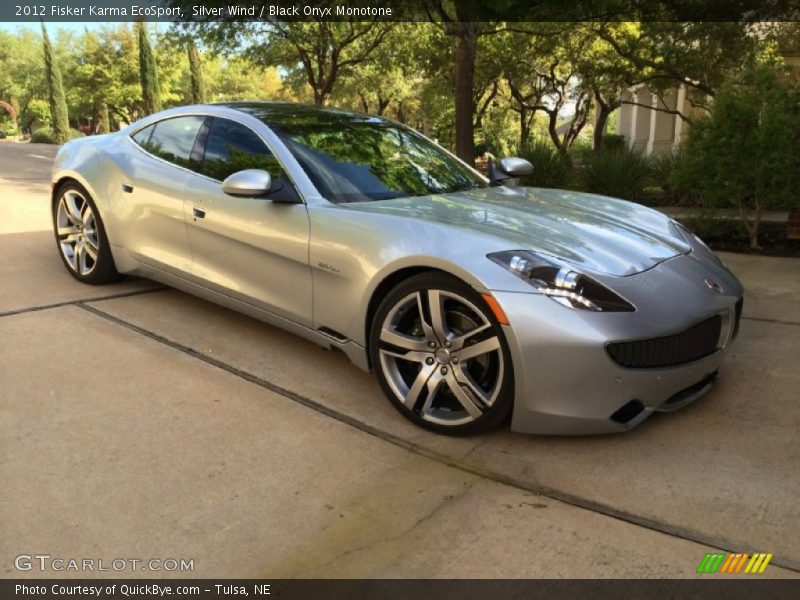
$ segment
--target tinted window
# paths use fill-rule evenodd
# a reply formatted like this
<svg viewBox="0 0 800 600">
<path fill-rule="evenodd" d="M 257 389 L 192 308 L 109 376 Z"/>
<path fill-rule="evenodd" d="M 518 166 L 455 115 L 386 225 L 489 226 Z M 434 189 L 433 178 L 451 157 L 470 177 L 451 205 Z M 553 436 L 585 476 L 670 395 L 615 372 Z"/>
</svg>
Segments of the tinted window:
<svg viewBox="0 0 800 600">
<path fill-rule="evenodd" d="M 190 156 L 199 130 L 205 118 L 201 116 L 190 116 L 168 119 L 160 122 L 138 133 L 132 138 L 145 149 L 152 154 L 182 167 L 190 167 Z M 147 140 L 145 132 L 152 128 L 152 133 Z M 139 134 L 143 134 L 141 140 Z"/>
<path fill-rule="evenodd" d="M 348 202 L 378 200 L 462 191 L 486 186 L 482 178 L 439 146 L 406 127 L 382 121 L 333 120 L 329 117 L 327 121 L 314 122 L 307 119 L 271 124 L 323 195 L 332 202 Z"/>
<path fill-rule="evenodd" d="M 137 142 L 139 145 L 144 147 L 149 141 L 149 140 L 154 128 L 154 124 L 143 129 L 138 132 L 132 136 L 133 140 Z"/>
<path fill-rule="evenodd" d="M 233 121 L 226 119 L 214 118 L 206 142 L 201 173 L 221 181 L 236 172 L 246 169 L 262 169 L 268 171 L 274 179 L 277 179 L 280 169 L 279 164 L 261 139 L 249 128 Z"/>
</svg>

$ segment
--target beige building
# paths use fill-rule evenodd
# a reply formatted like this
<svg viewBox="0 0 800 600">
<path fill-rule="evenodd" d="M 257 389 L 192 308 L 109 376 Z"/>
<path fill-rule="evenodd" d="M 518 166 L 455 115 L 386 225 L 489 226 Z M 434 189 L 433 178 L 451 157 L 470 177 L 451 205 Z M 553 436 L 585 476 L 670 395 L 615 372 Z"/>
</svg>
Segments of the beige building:
<svg viewBox="0 0 800 600">
<path fill-rule="evenodd" d="M 689 124 L 677 114 L 668 111 L 678 112 L 689 117 L 703 110 L 696 107 L 687 99 L 687 86 L 681 85 L 659 95 L 652 93 L 646 86 L 639 86 L 623 92 L 622 99 L 634 104 L 623 104 L 619 109 L 617 132 L 625 138 L 630 147 L 649 155 L 670 151 L 682 142 L 688 131 Z"/>
<path fill-rule="evenodd" d="M 665 109 L 669 111 L 676 111 L 691 118 L 705 111 L 694 106 L 688 97 L 688 93 L 697 94 L 696 91 L 687 92 L 687 87 L 683 85 L 669 90 L 659 97 L 642 85 L 623 92 L 622 99 L 635 104 L 623 104 L 619 109 L 617 133 L 623 136 L 630 147 L 649 155 L 671 150 L 679 145 L 688 133 L 689 123 L 676 114 L 653 109 Z M 784 61 L 792 76 L 800 83 L 800 51 L 786 50 L 782 52 Z M 699 100 L 709 100 L 695 97 L 695 104 Z"/>
</svg>

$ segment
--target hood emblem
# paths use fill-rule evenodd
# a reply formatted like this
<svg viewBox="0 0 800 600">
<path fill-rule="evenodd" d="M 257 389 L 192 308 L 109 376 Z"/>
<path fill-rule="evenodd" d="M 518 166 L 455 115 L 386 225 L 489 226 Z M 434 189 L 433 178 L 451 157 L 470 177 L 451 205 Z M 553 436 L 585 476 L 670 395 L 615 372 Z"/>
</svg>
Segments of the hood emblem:
<svg viewBox="0 0 800 600">
<path fill-rule="evenodd" d="M 706 277 L 704 281 L 708 288 L 717 292 L 720 293 L 723 291 L 721 285 L 717 281 L 710 277 Z"/>
</svg>

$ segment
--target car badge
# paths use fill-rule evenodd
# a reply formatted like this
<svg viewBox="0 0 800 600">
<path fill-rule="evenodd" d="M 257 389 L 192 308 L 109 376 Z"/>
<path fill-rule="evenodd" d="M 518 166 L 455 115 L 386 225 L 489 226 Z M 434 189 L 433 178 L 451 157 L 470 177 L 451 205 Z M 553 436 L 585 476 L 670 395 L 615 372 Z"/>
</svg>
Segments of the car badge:
<svg viewBox="0 0 800 600">
<path fill-rule="evenodd" d="M 707 277 L 704 281 L 707 286 L 711 289 L 719 293 L 723 292 L 721 285 L 715 280 L 713 278 Z"/>
</svg>

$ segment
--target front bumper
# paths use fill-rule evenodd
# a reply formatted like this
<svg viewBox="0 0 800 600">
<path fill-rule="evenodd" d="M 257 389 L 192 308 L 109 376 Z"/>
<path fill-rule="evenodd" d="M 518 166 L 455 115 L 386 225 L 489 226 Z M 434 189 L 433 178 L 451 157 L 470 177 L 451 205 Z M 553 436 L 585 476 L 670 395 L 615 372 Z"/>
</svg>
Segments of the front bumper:
<svg viewBox="0 0 800 600">
<path fill-rule="evenodd" d="M 570 435 L 616 433 L 631 429 L 658 411 L 666 412 L 676 410 L 694 401 L 710 390 L 736 333 L 736 303 L 742 296 L 741 284 L 724 267 L 711 265 L 713 278 L 723 282 L 723 293 L 709 289 L 703 282 L 710 266 L 689 256 L 679 256 L 641 274 L 617 279 L 613 284 L 614 289 L 633 302 L 638 310 L 630 313 L 595 313 L 567 308 L 540 294 L 491 291 L 508 317 L 510 325 L 504 328 L 511 352 L 515 378 L 515 401 L 511 430 L 527 433 Z M 625 368 L 614 362 L 606 348 L 607 344 L 619 341 L 647 339 L 673 335 L 715 315 L 720 315 L 722 323 L 718 348 L 710 354 L 692 362 L 663 368 Z"/>
</svg>

